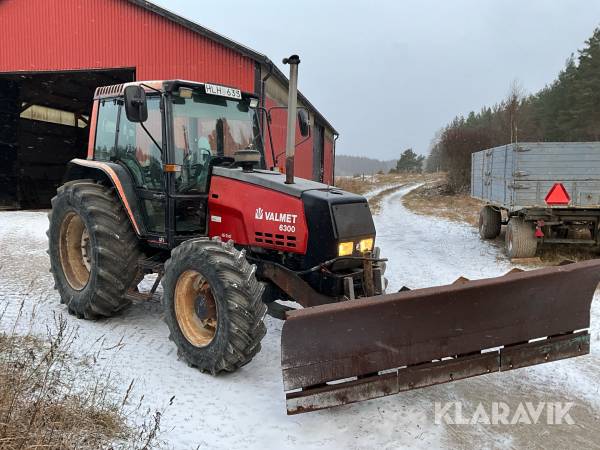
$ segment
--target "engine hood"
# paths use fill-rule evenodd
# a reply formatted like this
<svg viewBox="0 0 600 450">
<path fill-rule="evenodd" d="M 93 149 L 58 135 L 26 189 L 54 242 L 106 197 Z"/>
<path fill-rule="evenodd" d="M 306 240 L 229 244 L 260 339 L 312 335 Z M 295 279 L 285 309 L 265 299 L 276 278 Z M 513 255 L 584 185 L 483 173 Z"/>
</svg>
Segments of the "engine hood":
<svg viewBox="0 0 600 450">
<path fill-rule="evenodd" d="M 264 187 L 279 192 L 296 197 L 301 198 L 303 193 L 311 190 L 340 191 L 331 186 L 321 183 L 296 177 L 294 184 L 285 184 L 285 175 L 278 172 L 262 170 L 257 170 L 249 172 L 245 172 L 240 168 L 228 168 L 215 166 L 213 169 L 213 174 L 223 177 L 237 180 Z"/>
<path fill-rule="evenodd" d="M 248 172 L 238 169 L 232 169 L 220 167 L 213 167 L 213 176 L 232 179 L 297 198 L 302 201 L 308 234 L 306 253 L 303 260 L 304 268 L 311 267 L 336 257 L 338 253 L 338 244 L 343 241 L 356 241 L 368 237 L 375 237 L 376 233 L 374 224 L 367 200 L 362 196 L 344 191 L 328 185 L 296 177 L 294 184 L 285 184 L 285 175 L 275 172 L 259 170 Z"/>
</svg>

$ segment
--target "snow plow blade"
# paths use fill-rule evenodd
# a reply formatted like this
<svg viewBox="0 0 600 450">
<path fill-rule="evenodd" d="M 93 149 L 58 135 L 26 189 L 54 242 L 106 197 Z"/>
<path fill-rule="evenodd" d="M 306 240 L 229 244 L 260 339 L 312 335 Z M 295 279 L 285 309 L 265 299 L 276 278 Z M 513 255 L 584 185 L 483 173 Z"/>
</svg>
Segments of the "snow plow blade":
<svg viewBox="0 0 600 450">
<path fill-rule="evenodd" d="M 472 281 L 461 278 L 451 285 L 414 290 L 297 310 L 290 313 L 282 328 L 282 369 L 288 414 L 302 413 L 389 395 L 493 372 L 509 370 L 581 355 L 589 353 L 590 308 L 594 292 L 600 280 L 600 260 L 584 262 L 524 272 L 512 271 L 501 277 Z"/>
</svg>

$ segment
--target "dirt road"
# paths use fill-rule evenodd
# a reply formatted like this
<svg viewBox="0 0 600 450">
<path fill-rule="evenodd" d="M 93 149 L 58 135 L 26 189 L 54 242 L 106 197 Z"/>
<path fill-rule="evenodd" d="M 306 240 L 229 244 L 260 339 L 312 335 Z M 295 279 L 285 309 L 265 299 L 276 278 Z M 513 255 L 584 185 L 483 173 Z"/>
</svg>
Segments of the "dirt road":
<svg viewBox="0 0 600 450">
<path fill-rule="evenodd" d="M 137 303 L 121 316 L 105 321 L 85 322 L 69 317 L 69 322 L 79 328 L 81 352 L 94 341 L 104 337 L 104 348 L 110 348 L 97 363 L 100 370 L 109 366 L 122 381 L 124 390 L 131 379 L 136 379 L 136 395 L 144 395 L 144 405 L 151 409 L 166 407 L 174 395 L 173 405 L 167 407 L 163 419 L 163 437 L 172 448 L 295 448 L 299 447 L 350 448 L 513 448 L 529 446 L 563 448 L 590 448 L 600 441 L 600 398 L 598 381 L 600 377 L 600 302 L 596 299 L 593 306 L 593 355 L 500 375 L 492 375 L 329 410 L 292 417 L 286 416 L 279 364 L 280 321 L 268 319 L 268 333 L 263 342 L 263 350 L 253 362 L 234 374 L 214 378 L 191 369 L 177 359 L 175 348 L 169 340 L 158 302 Z M 383 200 L 380 216 L 376 217 L 379 244 L 389 259 L 390 289 L 399 289 L 402 285 L 420 287 L 451 282 L 460 275 L 476 278 L 501 274 L 511 267 L 493 245 L 479 241 L 475 230 L 467 226 L 412 214 L 404 209 L 400 198 L 412 187 L 405 187 Z M 10 327 L 23 299 L 28 314 L 36 307 L 33 329 L 42 334 L 54 314 L 66 312 L 52 286 L 48 260 L 45 252 L 47 220 L 44 212 L 2 212 L 0 216 L 0 311 L 7 308 L 0 327 Z M 465 411 L 473 411 L 480 402 L 488 411 L 494 402 L 506 402 L 513 410 L 524 401 L 534 402 L 575 402 L 570 413 L 576 425 L 485 425 L 451 425 L 435 422 L 435 403 L 461 402 Z M 20 322 L 23 330 L 29 326 L 26 319 Z"/>
</svg>

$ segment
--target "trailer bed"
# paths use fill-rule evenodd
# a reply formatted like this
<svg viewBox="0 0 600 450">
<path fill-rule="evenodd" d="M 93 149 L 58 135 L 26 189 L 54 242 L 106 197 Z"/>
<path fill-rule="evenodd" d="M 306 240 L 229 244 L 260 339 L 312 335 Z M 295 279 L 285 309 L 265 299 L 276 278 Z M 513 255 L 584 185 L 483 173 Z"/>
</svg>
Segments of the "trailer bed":
<svg viewBox="0 0 600 450">
<path fill-rule="evenodd" d="M 510 211 L 517 211 L 525 209 L 549 208 L 544 199 L 554 184 L 562 182 L 571 199 L 570 205 L 552 207 L 565 208 L 600 209 L 600 142 L 536 142 L 534 143 L 515 143 L 480 151 L 472 154 L 471 177 L 471 196 Z"/>
</svg>

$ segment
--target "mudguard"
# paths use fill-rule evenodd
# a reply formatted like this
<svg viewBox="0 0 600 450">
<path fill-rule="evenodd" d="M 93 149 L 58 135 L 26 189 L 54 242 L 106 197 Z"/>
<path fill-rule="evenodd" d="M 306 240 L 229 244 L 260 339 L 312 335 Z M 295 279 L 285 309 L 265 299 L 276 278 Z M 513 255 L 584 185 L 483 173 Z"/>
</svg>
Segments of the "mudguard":
<svg viewBox="0 0 600 450">
<path fill-rule="evenodd" d="M 472 281 L 461 278 L 454 284 L 312 307 L 290 312 L 282 330 L 282 371 L 288 414 L 301 413 L 364 400 L 493 372 L 509 370 L 581 355 L 589 353 L 589 334 L 591 301 L 600 278 L 600 260 L 517 273 L 513 271 L 502 277 Z"/>
<path fill-rule="evenodd" d="M 65 176 L 65 182 L 77 179 L 82 179 L 92 176 L 94 172 L 103 174 L 113 185 L 117 191 L 133 227 L 137 235 L 141 237 L 145 235 L 146 231 L 137 195 L 131 175 L 125 168 L 116 163 L 75 158 L 69 162 Z"/>
</svg>

